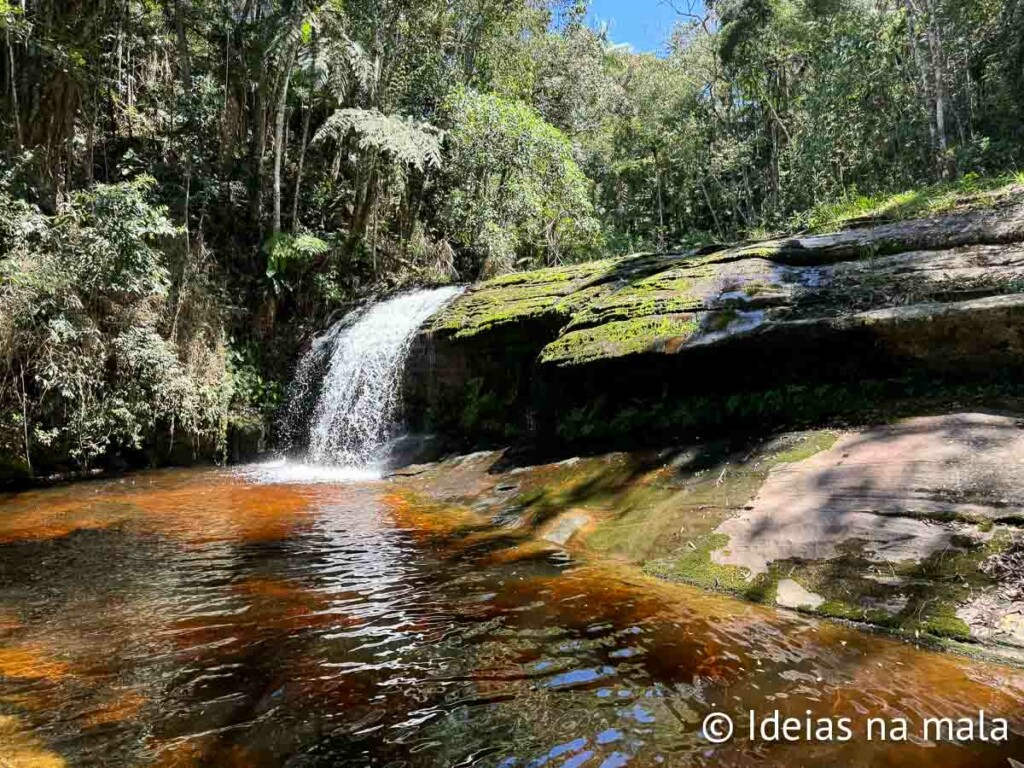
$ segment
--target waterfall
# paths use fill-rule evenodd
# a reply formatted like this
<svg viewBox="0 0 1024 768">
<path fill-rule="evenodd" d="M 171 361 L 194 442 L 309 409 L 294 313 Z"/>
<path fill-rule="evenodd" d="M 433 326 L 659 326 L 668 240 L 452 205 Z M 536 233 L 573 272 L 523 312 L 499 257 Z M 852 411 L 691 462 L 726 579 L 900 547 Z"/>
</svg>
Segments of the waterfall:
<svg viewBox="0 0 1024 768">
<path fill-rule="evenodd" d="M 387 443 L 396 436 L 399 425 L 403 368 L 413 337 L 421 325 L 461 291 L 460 287 L 445 287 L 404 293 L 374 305 L 355 316 L 341 320 L 318 340 L 300 363 L 297 378 L 300 391 L 310 392 L 310 372 L 326 361 L 326 372 L 308 423 L 308 459 L 314 463 L 366 469 L 379 465 L 386 456 Z"/>
</svg>

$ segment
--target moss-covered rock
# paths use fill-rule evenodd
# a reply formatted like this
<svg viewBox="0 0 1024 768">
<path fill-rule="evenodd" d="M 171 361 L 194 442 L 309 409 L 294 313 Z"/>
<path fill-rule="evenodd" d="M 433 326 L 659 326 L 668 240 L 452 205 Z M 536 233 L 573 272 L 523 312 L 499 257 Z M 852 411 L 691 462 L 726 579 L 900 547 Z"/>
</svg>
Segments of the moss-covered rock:
<svg viewBox="0 0 1024 768">
<path fill-rule="evenodd" d="M 712 561 L 711 553 L 728 547 L 729 537 L 722 534 L 711 533 L 700 537 L 696 540 L 689 543 L 690 551 L 684 550 L 676 557 L 652 561 L 645 565 L 645 572 L 663 578 L 681 581 L 707 589 L 726 592 L 750 598 L 760 598 L 764 590 L 763 579 L 752 584 L 750 572 L 740 567 L 718 565 Z"/>
<path fill-rule="evenodd" d="M 407 370 L 406 400 L 412 424 L 469 436 L 537 435 L 546 440 L 639 432 L 677 439 L 699 424 L 725 423 L 757 404 L 750 419 L 762 418 L 764 410 L 793 413 L 793 409 L 771 401 L 770 393 L 864 387 L 889 388 L 892 381 L 924 379 L 947 388 L 975 382 L 987 387 L 1011 376 L 1024 362 L 1024 200 L 1011 195 L 985 210 L 956 211 L 929 219 L 877 225 L 826 235 L 807 235 L 678 253 L 640 254 L 503 276 L 473 286 L 436 316 L 415 341 Z M 850 410 L 846 397 L 807 398 L 817 412 Z"/>
<path fill-rule="evenodd" d="M 693 314 L 677 314 L 673 315 L 654 315 L 606 323 L 593 327 L 569 332 L 562 335 L 543 350 L 540 359 L 541 363 L 582 363 L 592 360 L 655 351 L 680 346 L 690 339 L 697 330 L 697 320 Z"/>
<path fill-rule="evenodd" d="M 541 317 L 568 322 L 576 312 L 582 310 L 592 302 L 612 292 L 625 281 L 660 270 L 683 256 L 671 254 L 641 254 L 500 276 L 474 286 L 436 316 L 428 328 L 429 333 L 461 339 L 469 339 L 504 325 L 533 320 Z"/>
</svg>

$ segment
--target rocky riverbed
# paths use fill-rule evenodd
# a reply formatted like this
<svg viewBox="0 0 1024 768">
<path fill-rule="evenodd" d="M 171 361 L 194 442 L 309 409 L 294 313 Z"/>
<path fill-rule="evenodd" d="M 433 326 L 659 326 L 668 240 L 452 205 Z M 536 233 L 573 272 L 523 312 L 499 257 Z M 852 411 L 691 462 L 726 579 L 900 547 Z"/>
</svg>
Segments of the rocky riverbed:
<svg viewBox="0 0 1024 768">
<path fill-rule="evenodd" d="M 500 452 L 484 452 L 400 471 L 415 477 L 421 492 L 446 502 L 470 505 L 516 536 L 536 536 L 561 547 L 594 552 L 640 564 L 649 574 L 785 608 L 871 625 L 920 641 L 1024 663 L 1024 606 L 1021 569 L 1024 509 L 1024 422 L 1012 416 L 976 413 L 910 418 L 866 429 L 789 431 L 763 439 L 721 439 L 647 452 L 608 453 L 545 463 Z"/>
</svg>

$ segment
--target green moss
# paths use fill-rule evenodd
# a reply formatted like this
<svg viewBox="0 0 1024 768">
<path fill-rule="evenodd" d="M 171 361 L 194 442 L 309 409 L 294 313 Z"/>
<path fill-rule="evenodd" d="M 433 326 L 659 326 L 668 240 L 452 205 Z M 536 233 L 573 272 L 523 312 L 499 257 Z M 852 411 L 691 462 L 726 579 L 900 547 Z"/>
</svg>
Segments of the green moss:
<svg viewBox="0 0 1024 768">
<path fill-rule="evenodd" d="M 777 577 L 793 578 L 810 590 L 824 597 L 826 601 L 812 612 L 828 617 L 868 623 L 905 636 L 919 637 L 924 634 L 939 638 L 970 640 L 970 627 L 956 615 L 958 607 L 979 591 L 993 587 L 995 582 L 978 568 L 985 559 L 1009 546 L 1012 539 L 1004 530 L 984 541 L 974 537 L 960 536 L 954 538 L 951 547 L 924 560 L 882 566 L 866 557 L 859 542 L 847 542 L 838 557 L 822 561 L 773 563 L 770 570 Z M 890 581 L 878 579 L 880 567 L 883 575 L 892 576 Z M 894 606 L 890 611 L 884 607 L 887 602 Z"/>
<path fill-rule="evenodd" d="M 708 466 L 661 470 L 653 480 L 632 483 L 611 500 L 611 512 L 588 537 L 587 546 L 595 551 L 625 557 L 636 563 L 678 554 L 687 542 L 713 532 L 721 522 L 732 515 L 752 498 L 766 477 L 767 472 L 748 464 L 730 464 L 726 457 Z M 693 460 L 700 466 L 707 457 L 700 452 Z"/>
<path fill-rule="evenodd" d="M 570 365 L 599 359 L 619 357 L 651 350 L 661 343 L 671 341 L 682 343 L 693 335 L 698 326 L 693 315 L 657 315 L 630 320 L 620 321 L 566 333 L 544 348 L 540 357 L 540 362 Z"/>
<path fill-rule="evenodd" d="M 850 621 L 864 621 L 866 617 L 866 613 L 862 607 L 841 601 L 837 600 L 826 600 L 812 612 L 831 618 L 840 619 Z"/>
<path fill-rule="evenodd" d="M 478 290 L 464 294 L 439 313 L 431 324 L 431 331 L 451 334 L 456 338 L 469 338 L 498 326 L 549 316 L 555 318 L 559 316 L 559 304 L 564 297 L 545 286 L 528 286 L 524 288 L 510 289 Z"/>
<path fill-rule="evenodd" d="M 630 284 L 629 291 L 639 293 L 660 292 L 664 291 L 679 292 L 692 292 L 703 284 L 713 282 L 719 275 L 723 267 L 715 263 L 708 263 L 698 260 L 694 261 L 687 259 L 673 265 L 669 268 L 651 274 Z"/>
<path fill-rule="evenodd" d="M 512 273 L 499 276 L 483 282 L 480 286 L 482 290 L 514 286 L 568 283 L 592 279 L 607 273 L 626 258 L 631 257 L 618 257 L 582 263 L 577 265 L 553 267 L 525 272 Z"/>
<path fill-rule="evenodd" d="M 970 640 L 970 626 L 956 615 L 955 606 L 947 605 L 942 605 L 920 623 L 920 629 L 936 636 L 964 641 Z"/>
<path fill-rule="evenodd" d="M 469 339 L 499 327 L 543 318 L 555 323 L 563 323 L 572 319 L 575 314 L 601 305 L 601 300 L 615 295 L 626 281 L 637 281 L 679 262 L 680 256 L 673 254 L 638 254 L 565 267 L 556 267 L 528 272 L 505 275 L 483 282 L 456 299 L 437 315 L 431 323 L 431 332 L 447 334 L 459 339 Z M 626 317 L 653 313 L 658 308 L 653 305 L 626 312 Z M 673 309 L 682 305 L 670 296 L 667 308 Z M 622 301 L 627 305 L 631 300 L 628 295 Z M 685 301 L 687 308 L 695 304 L 691 301 Z"/>
<path fill-rule="evenodd" d="M 556 465 L 525 477 L 521 491 L 507 503 L 520 510 L 532 527 L 537 528 L 549 520 L 570 509 L 583 508 L 594 510 L 621 503 L 621 495 L 637 490 L 630 481 L 634 469 L 627 463 L 621 463 L 605 458 L 579 461 L 570 466 Z"/>
<path fill-rule="evenodd" d="M 600 283 L 573 292 L 559 300 L 555 306 L 556 311 L 563 315 L 570 317 L 592 305 L 615 291 L 615 285 L 611 283 Z"/>
<path fill-rule="evenodd" d="M 627 291 L 613 294 L 602 301 L 595 302 L 576 314 L 562 331 L 566 333 L 609 323 L 661 315 L 689 313 L 703 309 L 705 303 L 703 298 L 689 294 L 664 292 L 650 293 L 644 292 L 636 293 L 629 289 Z"/>
<path fill-rule="evenodd" d="M 681 581 L 710 590 L 723 591 L 744 596 L 752 595 L 759 596 L 763 594 L 764 585 L 760 582 L 754 583 L 749 580 L 750 572 L 744 568 L 733 566 L 724 566 L 714 563 L 711 558 L 712 552 L 724 549 L 729 544 L 729 537 L 723 534 L 712 533 L 698 537 L 677 556 L 653 561 L 645 565 L 644 571 L 651 575 L 672 580 Z"/>
<path fill-rule="evenodd" d="M 789 448 L 777 454 L 769 460 L 771 464 L 794 463 L 802 461 L 818 453 L 831 449 L 839 437 L 840 433 L 833 430 L 819 430 L 811 432 L 800 438 Z"/>
<path fill-rule="evenodd" d="M 777 286 L 768 282 L 760 280 L 753 280 L 744 284 L 741 289 L 747 297 L 752 298 L 769 293 L 775 293 Z"/>
<path fill-rule="evenodd" d="M 730 255 L 736 259 L 744 259 L 759 258 L 772 260 L 785 250 L 784 243 L 777 241 L 771 241 L 767 243 L 759 243 L 747 246 L 742 246 L 730 251 Z"/>
</svg>

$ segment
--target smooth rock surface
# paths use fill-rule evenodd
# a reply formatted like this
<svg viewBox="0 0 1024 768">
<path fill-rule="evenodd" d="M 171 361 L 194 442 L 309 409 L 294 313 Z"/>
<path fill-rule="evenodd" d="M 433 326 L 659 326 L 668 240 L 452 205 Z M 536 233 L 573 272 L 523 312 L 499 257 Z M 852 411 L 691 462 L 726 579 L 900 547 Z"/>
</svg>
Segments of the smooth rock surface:
<svg viewBox="0 0 1024 768">
<path fill-rule="evenodd" d="M 717 531 L 730 536 L 729 550 L 714 553 L 716 563 L 746 567 L 754 574 L 764 572 L 772 561 L 791 559 L 828 559 L 836 555 L 837 547 L 847 541 L 858 541 L 869 558 L 884 561 L 921 560 L 952 545 L 953 536 L 980 535 L 968 521 L 1024 518 L 1024 427 L 1018 418 L 971 413 L 917 418 L 844 436 L 830 449 L 799 463 L 782 465 L 773 471 L 748 510 L 722 524 Z"/>
<path fill-rule="evenodd" d="M 776 604 L 782 607 L 813 610 L 825 602 L 824 598 L 807 590 L 793 579 L 781 579 L 777 585 Z"/>
</svg>

